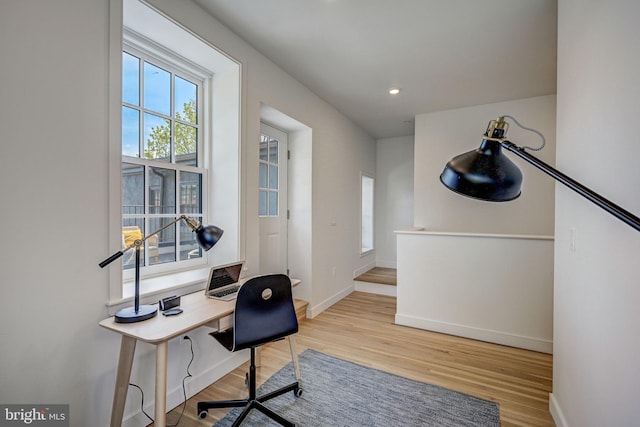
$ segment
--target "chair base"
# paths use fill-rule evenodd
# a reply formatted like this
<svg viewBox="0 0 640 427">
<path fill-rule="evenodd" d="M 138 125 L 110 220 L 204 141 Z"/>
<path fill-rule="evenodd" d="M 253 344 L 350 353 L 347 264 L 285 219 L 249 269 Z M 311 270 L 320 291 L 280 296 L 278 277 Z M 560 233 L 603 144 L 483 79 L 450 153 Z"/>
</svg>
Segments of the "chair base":
<svg viewBox="0 0 640 427">
<path fill-rule="evenodd" d="M 258 410 L 281 425 L 287 427 L 294 427 L 297 425 L 289 421 L 264 405 L 262 403 L 286 393 L 292 391 L 296 397 L 302 396 L 302 388 L 300 382 L 298 381 L 261 396 L 256 396 L 255 367 L 255 348 L 251 348 L 251 362 L 249 376 L 249 389 L 250 395 L 247 399 L 197 402 L 197 410 L 198 416 L 202 419 L 206 418 L 209 409 L 218 408 L 243 407 L 245 408 L 232 425 L 232 427 L 239 427 L 252 409 Z"/>
</svg>

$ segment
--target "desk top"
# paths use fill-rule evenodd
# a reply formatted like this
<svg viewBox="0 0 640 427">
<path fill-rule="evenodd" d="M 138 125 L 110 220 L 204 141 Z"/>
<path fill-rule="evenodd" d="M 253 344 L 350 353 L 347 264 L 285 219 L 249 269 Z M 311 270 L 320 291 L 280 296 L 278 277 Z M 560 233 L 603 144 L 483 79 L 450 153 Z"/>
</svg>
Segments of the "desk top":
<svg viewBox="0 0 640 427">
<path fill-rule="evenodd" d="M 172 316 L 163 316 L 160 312 L 153 318 L 139 322 L 131 323 L 116 323 L 113 316 L 103 320 L 98 324 L 105 328 L 136 339 L 150 343 L 159 343 L 184 334 L 196 328 L 218 320 L 233 313 L 235 308 L 235 300 L 229 301 L 223 301 L 207 298 L 201 291 L 181 296 L 180 308 L 184 309 L 182 314 Z"/>
<path fill-rule="evenodd" d="M 233 313 L 235 308 L 235 300 L 225 301 L 207 298 L 201 290 L 193 293 L 181 296 L 180 308 L 184 309 L 182 314 L 171 316 L 163 316 L 160 311 L 154 318 L 134 323 L 116 323 L 113 316 L 99 322 L 100 326 L 118 333 L 149 343 L 156 344 L 184 334 L 192 330 L 218 320 Z M 291 279 L 292 286 L 296 286 L 300 283 L 300 279 Z"/>
</svg>

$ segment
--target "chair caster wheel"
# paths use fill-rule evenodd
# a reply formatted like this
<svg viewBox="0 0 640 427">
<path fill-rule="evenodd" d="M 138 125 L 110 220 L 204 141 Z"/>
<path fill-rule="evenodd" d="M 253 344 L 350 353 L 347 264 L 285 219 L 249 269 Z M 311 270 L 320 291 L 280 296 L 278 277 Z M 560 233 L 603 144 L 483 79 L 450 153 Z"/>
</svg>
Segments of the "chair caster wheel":
<svg viewBox="0 0 640 427">
<path fill-rule="evenodd" d="M 202 410 L 204 411 L 200 411 L 198 415 L 200 419 L 205 419 L 207 417 L 208 413 L 206 410 Z"/>
<path fill-rule="evenodd" d="M 303 391 L 303 389 L 299 388 L 294 391 L 294 396 L 296 397 L 300 397 L 302 395 Z"/>
</svg>

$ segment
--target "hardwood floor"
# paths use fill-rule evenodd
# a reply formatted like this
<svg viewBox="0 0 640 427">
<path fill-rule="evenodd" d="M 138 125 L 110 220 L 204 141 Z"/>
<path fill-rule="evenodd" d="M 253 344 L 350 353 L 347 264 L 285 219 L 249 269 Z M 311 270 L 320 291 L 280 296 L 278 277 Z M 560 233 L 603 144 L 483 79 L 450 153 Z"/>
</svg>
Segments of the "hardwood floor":
<svg viewBox="0 0 640 427">
<path fill-rule="evenodd" d="M 374 267 L 376 268 L 371 269 L 355 278 L 354 280 L 358 281 L 374 283 L 390 285 L 395 286 L 397 285 L 397 270 L 393 268 Z"/>
<path fill-rule="evenodd" d="M 482 342 L 395 325 L 395 298 L 359 292 L 354 292 L 315 318 L 302 321 L 296 339 L 299 353 L 310 347 L 340 358 L 413 379 L 438 385 L 499 403 L 502 426 L 555 426 L 548 410 L 552 373 L 552 359 L 551 355 Z M 245 397 L 244 377 L 248 364 L 245 364 L 189 400 L 180 427 L 210 426 L 228 410 L 211 410 L 205 420 L 197 419 L 196 401 Z M 264 347 L 261 366 L 258 370 L 259 384 L 291 360 L 287 341 L 281 341 Z M 175 423 L 182 406 L 168 413 L 168 423 Z"/>
</svg>

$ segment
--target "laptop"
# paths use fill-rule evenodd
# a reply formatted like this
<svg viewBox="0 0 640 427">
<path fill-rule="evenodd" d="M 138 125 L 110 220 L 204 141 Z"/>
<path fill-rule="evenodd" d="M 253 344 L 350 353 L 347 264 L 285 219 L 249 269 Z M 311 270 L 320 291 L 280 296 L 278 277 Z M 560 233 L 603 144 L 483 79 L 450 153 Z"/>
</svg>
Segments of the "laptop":
<svg viewBox="0 0 640 427">
<path fill-rule="evenodd" d="M 240 286 L 239 280 L 244 265 L 244 261 L 238 261 L 238 262 L 212 267 L 209 276 L 206 288 L 205 289 L 205 294 L 208 298 L 212 298 L 225 301 L 229 301 L 235 299 Z"/>
</svg>

